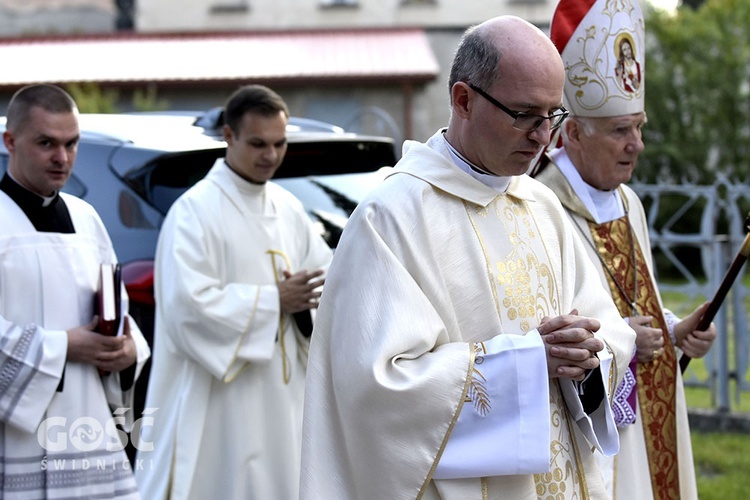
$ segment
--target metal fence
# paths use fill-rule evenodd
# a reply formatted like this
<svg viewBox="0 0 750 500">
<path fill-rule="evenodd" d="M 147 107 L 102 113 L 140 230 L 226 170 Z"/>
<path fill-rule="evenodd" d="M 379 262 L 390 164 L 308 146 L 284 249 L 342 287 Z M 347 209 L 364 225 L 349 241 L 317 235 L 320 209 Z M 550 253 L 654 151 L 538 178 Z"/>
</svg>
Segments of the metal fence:
<svg viewBox="0 0 750 500">
<path fill-rule="evenodd" d="M 750 185 L 731 181 L 726 176 L 718 175 L 713 185 L 681 184 L 647 184 L 635 182 L 630 186 L 641 196 L 647 214 L 658 285 L 665 302 L 678 316 L 683 317 L 705 300 L 710 300 L 716 292 L 747 233 L 746 222 L 747 208 L 750 204 Z M 750 354 L 750 335 L 748 331 L 747 305 L 748 287 L 743 283 L 744 268 L 714 319 L 719 335 L 704 361 L 706 375 L 688 368 L 684 384 L 711 388 L 714 407 L 719 411 L 730 411 L 732 395 L 736 404 L 750 389 L 748 370 L 748 358 Z"/>
</svg>

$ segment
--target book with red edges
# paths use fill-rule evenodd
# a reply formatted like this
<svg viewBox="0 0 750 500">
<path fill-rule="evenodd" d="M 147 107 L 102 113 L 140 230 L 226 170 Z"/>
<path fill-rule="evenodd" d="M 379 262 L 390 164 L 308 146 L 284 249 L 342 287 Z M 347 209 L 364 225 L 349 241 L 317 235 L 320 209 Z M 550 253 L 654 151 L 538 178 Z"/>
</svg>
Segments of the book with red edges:
<svg viewBox="0 0 750 500">
<path fill-rule="evenodd" d="M 117 335 L 121 316 L 120 303 L 121 295 L 121 269 L 120 264 L 101 264 L 100 271 L 99 288 L 97 292 L 96 304 L 97 310 L 96 312 L 99 317 L 98 325 L 96 331 L 105 335 Z"/>
</svg>

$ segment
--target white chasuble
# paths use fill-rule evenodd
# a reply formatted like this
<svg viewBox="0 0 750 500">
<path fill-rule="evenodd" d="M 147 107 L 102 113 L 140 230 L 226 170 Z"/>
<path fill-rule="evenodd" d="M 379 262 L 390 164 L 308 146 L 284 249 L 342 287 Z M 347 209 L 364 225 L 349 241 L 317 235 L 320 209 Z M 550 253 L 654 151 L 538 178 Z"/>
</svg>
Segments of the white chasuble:
<svg viewBox="0 0 750 500">
<path fill-rule="evenodd" d="M 302 409 L 308 340 L 301 336 L 290 315 L 281 313 L 277 283 L 286 271 L 327 269 L 332 252 L 316 231 L 298 199 L 276 184 L 252 185 L 230 170 L 223 160 L 218 160 L 207 176 L 176 201 L 164 222 L 157 250 L 155 285 L 157 304 L 154 359 L 146 406 L 155 409 L 153 427 L 144 430 L 155 449 L 138 453 L 145 467 L 135 473 L 144 498 L 245 500 L 249 498 L 268 499 L 292 499 L 298 496 Z"/>
<path fill-rule="evenodd" d="M 127 429 L 132 421 L 132 390 L 122 393 L 118 373 L 101 376 L 94 365 L 66 361 L 68 329 L 89 323 L 93 318 L 100 263 L 116 262 L 113 248 L 102 222 L 92 207 L 79 199 L 63 195 L 76 232 L 68 234 L 37 232 L 22 210 L 4 193 L 0 193 L 0 322 L 0 416 L 0 455 L 3 466 L 0 475 L 0 498 L 139 498 L 129 461 L 124 451 L 124 434 L 114 426 L 119 423 Z M 132 319 L 131 331 L 138 355 L 137 376 L 149 355 L 149 347 Z M 123 292 L 123 307 L 127 312 L 127 296 Z"/>
<path fill-rule="evenodd" d="M 583 415 L 578 398 L 563 397 L 557 379 L 549 380 L 543 346 L 536 329 L 543 317 L 569 313 L 573 309 L 602 321 L 599 335 L 613 355 L 603 381 L 608 391 L 618 380 L 632 353 L 634 335 L 605 294 L 597 276 L 555 195 L 528 176 L 515 177 L 503 196 L 454 166 L 441 134 L 437 134 L 426 144 L 408 142 L 397 170 L 359 205 L 348 223 L 334 257 L 318 311 L 308 367 L 304 415 L 301 498 L 394 499 L 468 499 L 607 498 L 591 448 L 607 445 L 587 440 L 586 434 L 611 445 L 614 429 L 600 423 L 607 415 Z M 486 421 L 494 422 L 463 456 L 478 463 L 490 455 L 491 466 L 478 465 L 472 477 L 456 477 L 453 471 L 437 473 L 442 456 L 452 455 L 453 431 L 486 425 Z M 501 360 L 491 371 L 484 366 L 493 356 Z M 483 382 L 490 398 L 483 400 Z"/>
</svg>

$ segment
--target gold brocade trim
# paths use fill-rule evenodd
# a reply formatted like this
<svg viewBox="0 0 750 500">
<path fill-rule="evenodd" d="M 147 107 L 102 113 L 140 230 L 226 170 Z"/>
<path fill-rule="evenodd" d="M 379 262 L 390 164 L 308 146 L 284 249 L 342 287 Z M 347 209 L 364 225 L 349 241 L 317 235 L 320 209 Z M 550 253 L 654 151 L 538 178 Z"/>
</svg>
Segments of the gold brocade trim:
<svg viewBox="0 0 750 500">
<path fill-rule="evenodd" d="M 560 315 L 560 293 L 545 241 L 528 203 L 512 196 L 499 195 L 486 207 L 471 207 L 465 203 L 468 215 L 484 255 L 492 292 L 501 326 L 505 331 L 522 333 L 527 332 L 540 323 L 542 317 Z M 570 413 L 562 398 L 558 381 L 553 379 L 550 383 L 549 403 L 550 407 L 550 473 L 533 475 L 537 493 L 540 498 L 588 498 L 589 493 L 584 478 L 586 472 L 571 421 Z M 493 236 L 484 239 L 483 234 Z M 482 482 L 483 489 L 488 483 Z"/>
<path fill-rule="evenodd" d="M 676 354 L 670 338 L 658 297 L 642 252 L 637 240 L 631 242 L 629 220 L 626 216 L 604 224 L 589 223 L 594 243 L 603 261 L 609 264 L 614 278 L 605 272 L 613 299 L 623 317 L 631 315 L 630 306 L 620 291 L 615 278 L 631 297 L 636 296 L 632 283 L 636 272 L 639 286 L 636 303 L 640 315 L 653 317 L 663 332 L 664 342 L 663 354 L 651 362 L 637 364 L 637 393 L 646 445 L 654 500 L 680 498 L 679 484 L 676 425 L 676 393 L 677 361 Z M 632 246 L 635 245 L 636 269 L 632 265 L 630 254 Z"/>
<path fill-rule="evenodd" d="M 466 201 L 464 199 L 463 203 L 469 220 L 476 235 L 484 256 L 486 265 L 488 279 L 490 283 L 494 283 L 494 277 L 492 269 L 492 265 L 489 257 L 489 253 L 485 245 L 476 223 L 472 216 L 470 208 Z M 500 304 L 496 288 L 495 286 L 490 286 L 498 314 L 500 314 Z M 479 216 L 486 216 L 486 209 L 481 208 L 477 210 Z"/>
<path fill-rule="evenodd" d="M 513 325 L 519 332 L 527 332 L 540 322 L 543 317 L 551 315 L 558 309 L 558 289 L 544 241 L 540 236 L 536 222 L 526 202 L 510 196 L 499 195 L 486 207 L 471 208 L 465 201 L 466 212 L 484 255 L 491 291 L 501 325 Z M 482 236 L 482 232 L 495 235 L 504 235 L 487 241 Z"/>
<path fill-rule="evenodd" d="M 284 313 L 280 311 L 279 324 L 279 337 L 282 361 L 283 380 L 285 384 L 288 384 L 291 378 L 290 362 L 286 351 L 285 340 L 285 330 Z M 287 255 L 282 251 L 270 249 L 266 252 L 271 256 L 272 264 L 276 283 L 280 282 L 282 277 L 278 274 L 278 268 L 276 264 L 276 255 L 281 256 L 284 260 L 286 270 L 291 272 L 291 263 Z"/>
<path fill-rule="evenodd" d="M 541 498 L 577 498 L 584 499 L 589 498 L 587 483 L 585 479 L 585 470 L 571 419 L 559 386 L 559 379 L 551 379 L 550 384 L 550 404 L 552 411 L 551 420 L 551 432 L 558 434 L 550 441 L 550 472 L 534 474 L 534 479 L 537 496 Z"/>
<path fill-rule="evenodd" d="M 475 349 L 470 344 L 470 357 L 468 369 L 462 394 L 456 411 L 445 435 L 431 467 L 424 482 L 417 495 L 416 500 L 420 500 L 425 493 L 447 444 L 453 429 L 457 422 L 469 390 L 470 385 L 475 363 Z"/>
</svg>

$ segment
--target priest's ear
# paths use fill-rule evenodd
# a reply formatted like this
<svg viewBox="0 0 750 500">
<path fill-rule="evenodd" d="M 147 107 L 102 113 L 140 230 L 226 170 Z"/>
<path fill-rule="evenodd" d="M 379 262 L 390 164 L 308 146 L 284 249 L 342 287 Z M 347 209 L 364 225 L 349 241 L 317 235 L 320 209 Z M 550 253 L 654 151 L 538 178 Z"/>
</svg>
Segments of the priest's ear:
<svg viewBox="0 0 750 500">
<path fill-rule="evenodd" d="M 584 128 L 584 123 L 573 117 L 570 117 L 563 122 L 561 133 L 566 149 L 574 148 L 577 149 L 581 149 L 581 139 L 583 135 L 587 135 L 586 131 Z"/>
<path fill-rule="evenodd" d="M 3 141 L 6 148 L 9 152 L 10 153 L 14 153 L 15 151 L 15 147 L 14 138 L 11 132 L 7 130 L 3 132 Z"/>
<path fill-rule="evenodd" d="M 224 124 L 222 128 L 223 137 L 225 142 L 229 145 L 231 145 L 232 141 L 236 139 L 233 129 L 228 124 Z"/>
<path fill-rule="evenodd" d="M 455 83 L 451 89 L 451 94 L 452 112 L 458 117 L 464 119 L 468 119 L 471 113 L 471 109 L 473 105 L 472 97 L 473 92 L 469 86 L 464 82 L 459 81 Z"/>
</svg>

